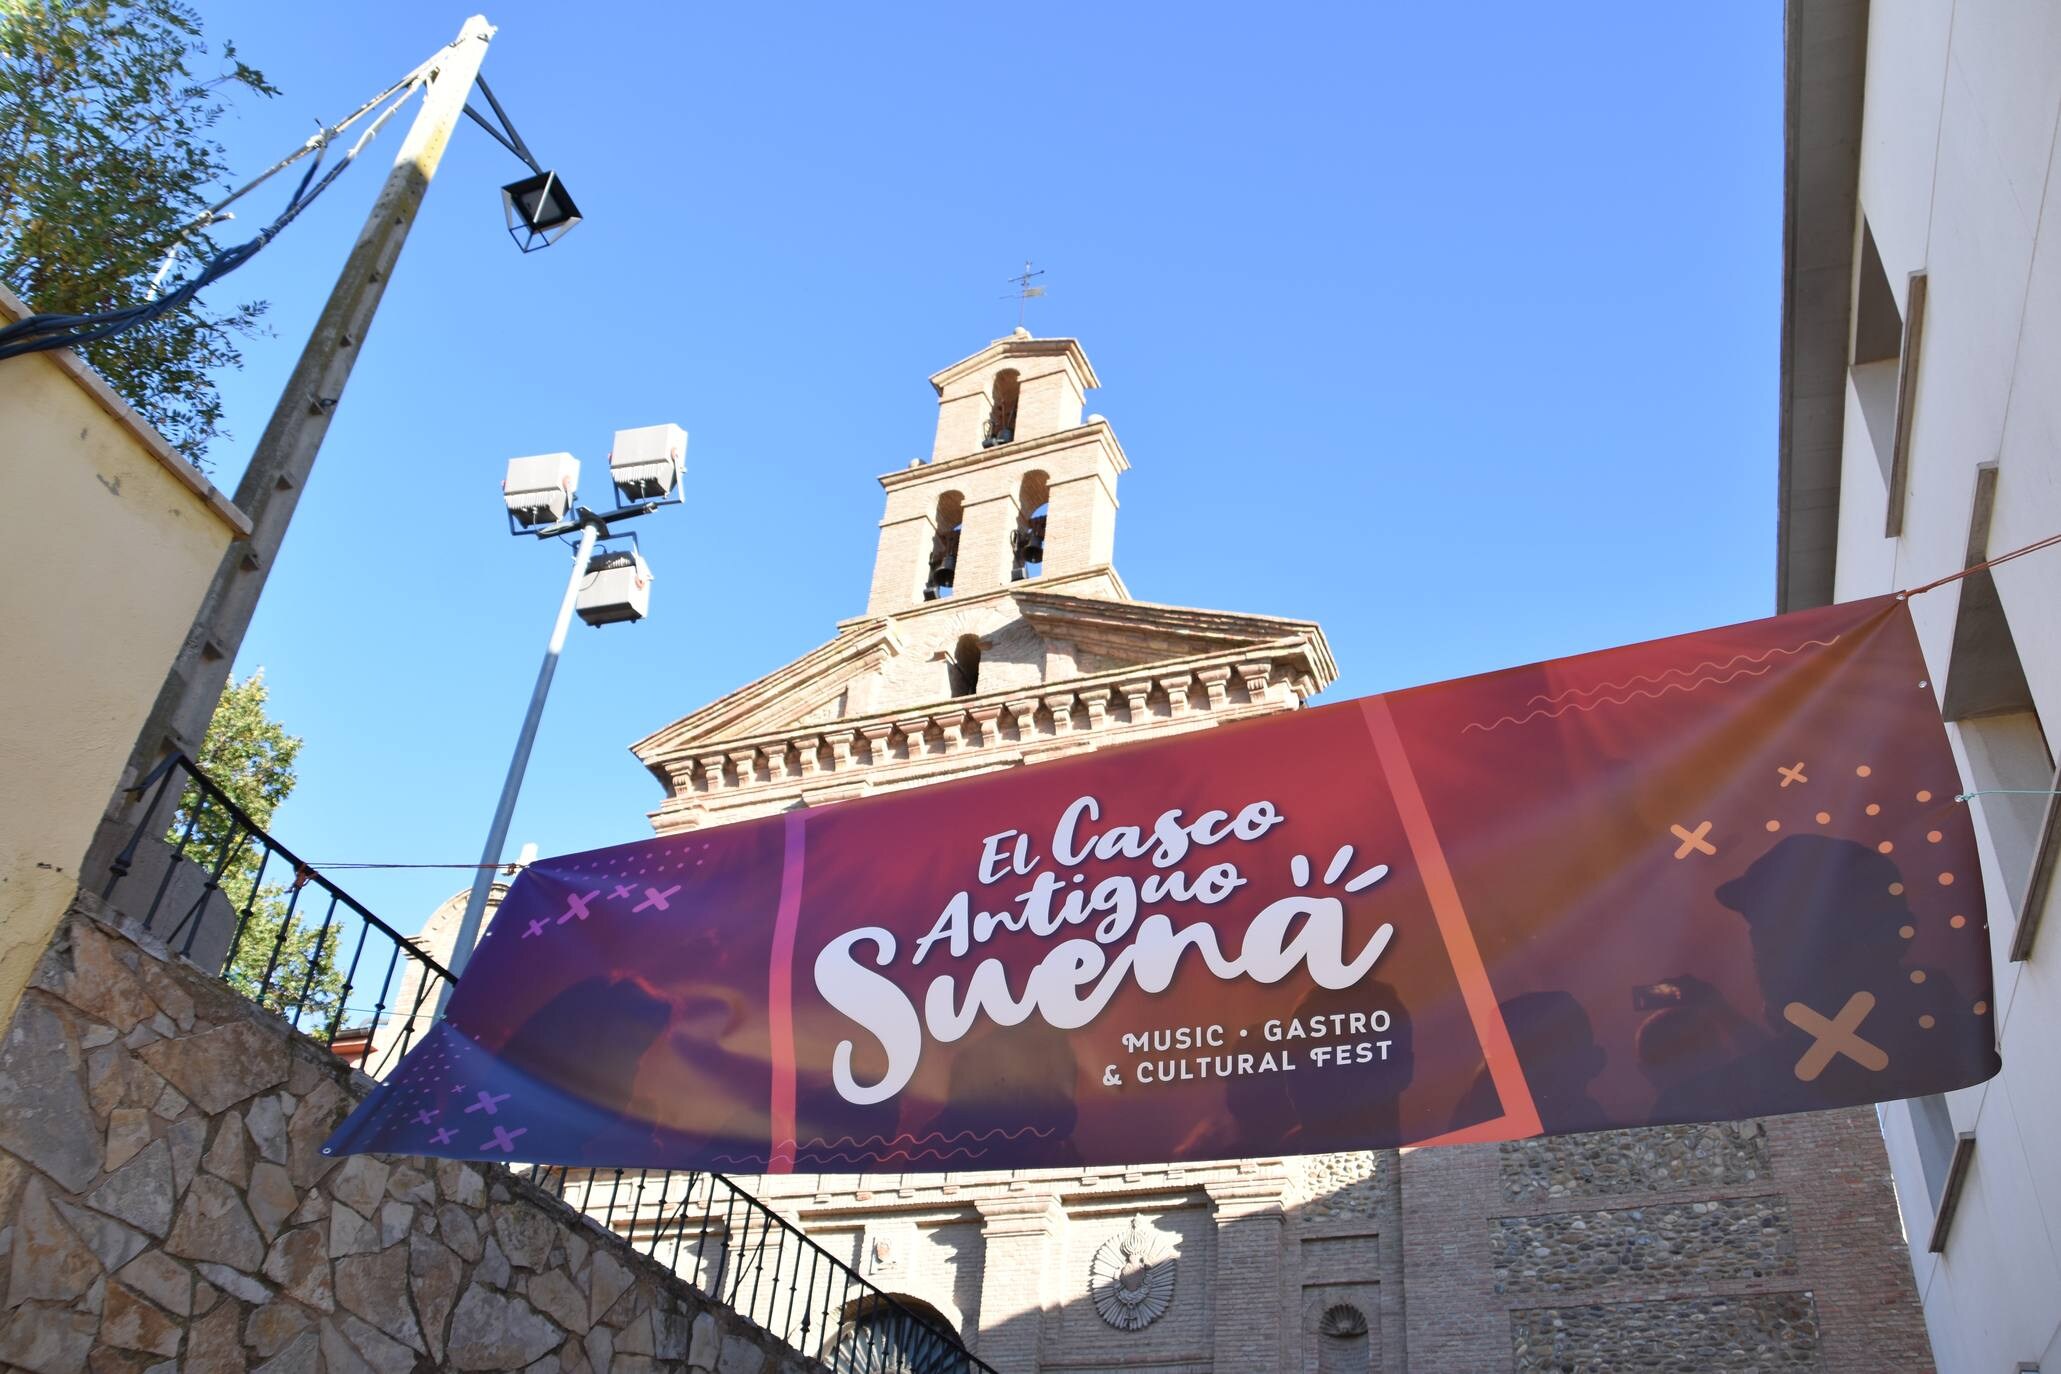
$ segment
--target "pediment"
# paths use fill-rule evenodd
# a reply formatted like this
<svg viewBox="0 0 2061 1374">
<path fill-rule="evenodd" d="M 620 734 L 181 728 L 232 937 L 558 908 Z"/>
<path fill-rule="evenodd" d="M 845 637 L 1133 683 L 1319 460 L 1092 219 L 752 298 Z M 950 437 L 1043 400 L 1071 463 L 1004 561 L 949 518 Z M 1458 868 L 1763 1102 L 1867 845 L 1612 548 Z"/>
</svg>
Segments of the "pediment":
<svg viewBox="0 0 2061 1374">
<path fill-rule="evenodd" d="M 1059 593 L 1015 592 L 1015 599 L 1027 625 L 1044 640 L 1067 643 L 1102 667 L 1143 667 L 1202 655 L 1278 646 L 1285 641 L 1302 640 L 1311 644 L 1320 682 L 1330 682 L 1336 671 L 1319 625 L 1311 621 L 1126 600 L 1118 601 Z"/>
<path fill-rule="evenodd" d="M 790 726 L 836 719 L 849 712 L 851 689 L 903 650 L 892 622 L 878 621 L 854 626 L 826 644 L 683 717 L 629 746 L 649 766 L 655 758 L 692 749 L 693 745 L 777 731 Z"/>
</svg>

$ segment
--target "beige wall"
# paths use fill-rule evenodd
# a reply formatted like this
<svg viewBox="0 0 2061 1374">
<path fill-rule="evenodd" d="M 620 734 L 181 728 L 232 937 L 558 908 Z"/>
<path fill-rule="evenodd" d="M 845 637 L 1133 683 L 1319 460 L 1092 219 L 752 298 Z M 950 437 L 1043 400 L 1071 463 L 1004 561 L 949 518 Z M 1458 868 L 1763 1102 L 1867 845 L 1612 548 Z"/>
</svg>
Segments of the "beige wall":
<svg viewBox="0 0 2061 1374">
<path fill-rule="evenodd" d="M 11 1015 L 31 972 L 80 881 L 79 866 L 141 726 L 226 547 L 249 528 L 240 513 L 67 349 L 0 361 L 0 471 L 14 518 L 7 536 L 12 574 L 0 580 L 0 621 L 7 643 L 0 655 L 0 989 L 0 1025 Z M 0 319 L 27 313 L 18 300 L 0 290 Z"/>
</svg>

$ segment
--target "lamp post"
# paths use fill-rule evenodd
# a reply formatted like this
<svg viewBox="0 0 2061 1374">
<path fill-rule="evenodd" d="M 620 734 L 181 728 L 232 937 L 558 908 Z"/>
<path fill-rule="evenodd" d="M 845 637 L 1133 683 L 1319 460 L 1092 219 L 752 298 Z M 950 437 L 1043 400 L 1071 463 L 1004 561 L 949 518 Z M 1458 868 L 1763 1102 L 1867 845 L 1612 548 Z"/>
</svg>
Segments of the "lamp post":
<svg viewBox="0 0 2061 1374">
<path fill-rule="evenodd" d="M 611 487 L 619 506 L 600 514 L 578 504 L 579 459 L 566 452 L 511 459 L 502 488 L 512 534 L 547 539 L 578 533 L 573 564 L 517 740 L 448 965 L 454 980 L 440 991 L 436 1014 L 441 1019 L 457 978 L 463 975 L 477 941 L 496 873 L 502 865 L 512 817 L 571 620 L 576 613 L 589 625 L 641 620 L 647 612 L 651 575 L 638 552 L 595 554 L 598 541 L 615 536 L 611 527 L 678 502 L 688 435 L 679 426 L 667 424 L 617 432 L 609 458 Z"/>
<path fill-rule="evenodd" d="M 253 533 L 227 549 L 135 743 L 121 784 L 126 787 L 174 751 L 196 756 L 373 319 L 430 184 L 461 115 L 474 119 L 533 168 L 541 171 L 479 75 L 495 27 L 475 14 L 453 40 L 402 82 L 400 99 L 419 89 L 423 101 L 275 407 L 233 498 L 250 519 Z M 546 173 L 555 194 L 525 198 L 512 194 L 534 177 L 503 190 L 512 229 L 524 251 L 553 242 L 579 219 L 555 173 Z M 119 792 L 102 820 L 86 865 L 106 865 L 134 828 L 133 798 Z M 502 123 L 499 130 L 466 102 L 477 85 Z"/>
</svg>

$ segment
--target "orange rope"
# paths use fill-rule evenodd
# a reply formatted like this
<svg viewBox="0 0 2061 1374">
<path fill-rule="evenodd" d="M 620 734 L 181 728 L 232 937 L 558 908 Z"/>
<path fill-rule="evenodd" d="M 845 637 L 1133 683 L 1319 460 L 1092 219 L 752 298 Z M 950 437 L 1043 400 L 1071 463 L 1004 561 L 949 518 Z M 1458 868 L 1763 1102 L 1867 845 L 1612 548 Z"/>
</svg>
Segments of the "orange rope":
<svg viewBox="0 0 2061 1374">
<path fill-rule="evenodd" d="M 2061 543 L 2061 532 L 2028 545 L 1976 564 L 1917 587 L 1898 593 L 1900 599 L 1912 597 L 2020 557 Z"/>
</svg>

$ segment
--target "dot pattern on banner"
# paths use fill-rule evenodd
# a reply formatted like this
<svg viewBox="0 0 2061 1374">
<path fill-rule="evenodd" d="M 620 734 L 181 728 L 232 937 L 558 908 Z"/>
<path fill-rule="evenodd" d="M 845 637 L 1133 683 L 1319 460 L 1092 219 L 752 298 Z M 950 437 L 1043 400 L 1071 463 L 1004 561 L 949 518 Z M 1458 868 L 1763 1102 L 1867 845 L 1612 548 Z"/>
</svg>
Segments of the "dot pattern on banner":
<svg viewBox="0 0 2061 1374">
<path fill-rule="evenodd" d="M 1809 781 L 1803 760 L 1798 760 L 1792 766 L 1786 763 L 1776 768 L 1780 788 L 1792 789 Z M 1898 936 L 1905 942 L 1916 942 L 1929 916 L 1921 909 L 1912 909 L 1908 923 L 1898 926 Z M 1883 837 L 1878 830 L 1874 836 L 1851 836 L 1873 845 L 1876 852 L 1885 856 L 1895 854 L 1901 836 Z M 1885 803 L 1877 799 L 1859 806 L 1860 814 L 1875 821 L 1896 824 L 1885 812 Z M 1921 833 L 1928 844 L 1942 844 L 1946 837 L 1943 828 L 1909 831 L 1912 842 Z M 1834 827 L 1834 807 L 1807 812 L 1819 827 Z M 1785 819 L 1780 814 L 1764 821 L 1764 831 L 1770 835 L 1779 835 L 1785 828 Z M 1932 803 L 1935 789 L 1922 788 L 1908 794 L 1920 806 Z M 1915 1018 L 1920 1029 L 1931 1030 L 1938 1024 L 1937 1015 L 1926 1011 Z M 1929 976 L 1924 969 L 1912 969 L 1905 971 L 1911 985 L 1926 985 Z M 1900 879 L 1886 885 L 1888 896 L 1902 898 L 1907 892 L 1907 883 Z M 1872 765 L 1864 763 L 1853 766 L 1852 777 L 1869 780 L 1874 774 Z M 1948 928 L 1958 931 L 1967 927 L 1967 917 L 1957 913 L 1946 919 Z M 1939 888 L 1953 887 L 1956 877 L 1950 870 L 1936 873 Z M 1987 1014 L 1987 1003 L 1977 1002 L 1974 1013 L 1979 1016 Z M 1686 840 L 1688 835 L 1676 830 L 1675 839 Z M 1828 1027 L 1834 1025 L 1831 1019 L 1821 1018 Z"/>
</svg>

